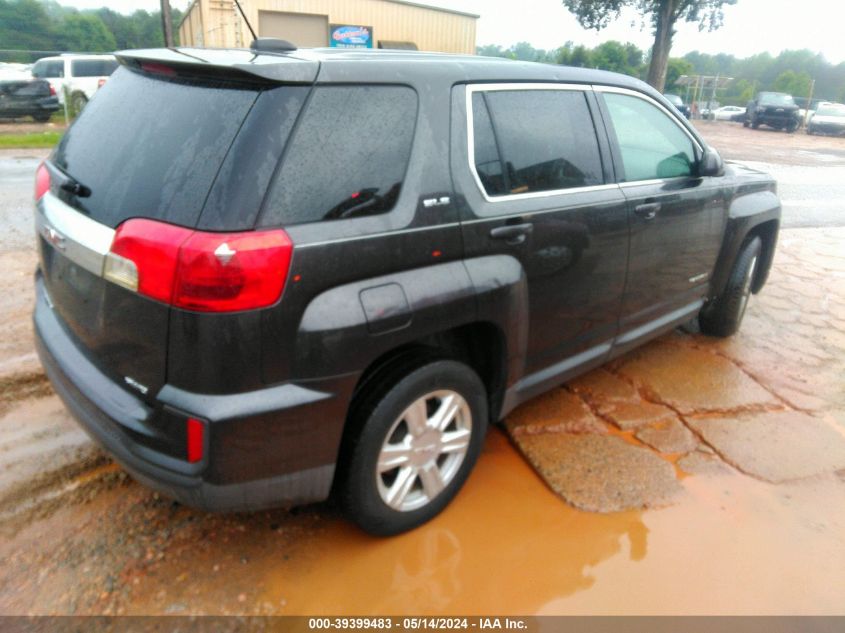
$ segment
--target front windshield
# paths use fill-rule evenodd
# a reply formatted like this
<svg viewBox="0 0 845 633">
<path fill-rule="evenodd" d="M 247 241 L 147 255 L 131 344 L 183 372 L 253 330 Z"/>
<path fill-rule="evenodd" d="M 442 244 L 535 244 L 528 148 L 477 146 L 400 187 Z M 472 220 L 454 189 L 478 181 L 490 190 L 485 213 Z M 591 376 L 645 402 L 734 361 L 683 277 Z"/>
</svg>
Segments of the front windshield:
<svg viewBox="0 0 845 633">
<path fill-rule="evenodd" d="M 818 109 L 817 115 L 822 116 L 841 117 L 845 117 L 845 105 L 840 105 L 836 106 L 823 106 Z"/>
<path fill-rule="evenodd" d="M 794 106 L 795 104 L 792 96 L 780 93 L 761 93 L 760 98 L 760 104 L 768 106 Z"/>
</svg>

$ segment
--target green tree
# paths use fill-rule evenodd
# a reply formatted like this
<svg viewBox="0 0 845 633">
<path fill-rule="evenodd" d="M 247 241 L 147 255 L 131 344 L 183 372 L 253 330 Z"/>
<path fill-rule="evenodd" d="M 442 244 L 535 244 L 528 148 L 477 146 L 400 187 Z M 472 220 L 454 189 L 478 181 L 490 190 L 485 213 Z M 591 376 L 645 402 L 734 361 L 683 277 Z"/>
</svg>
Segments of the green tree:
<svg viewBox="0 0 845 633">
<path fill-rule="evenodd" d="M 667 64 L 667 68 L 665 86 L 666 89 L 674 88 L 677 81 L 683 75 L 692 75 L 694 70 L 693 64 L 684 58 L 670 58 Z"/>
<path fill-rule="evenodd" d="M 569 58 L 568 65 L 576 67 L 593 67 L 592 55 L 592 51 L 583 45 L 580 45 L 573 48 Z"/>
<path fill-rule="evenodd" d="M 700 29 L 714 30 L 722 26 L 723 16 L 722 6 L 736 4 L 737 0 L 562 0 L 563 4 L 573 13 L 583 27 L 600 30 L 608 25 L 612 19 L 618 18 L 623 8 L 629 6 L 638 10 L 651 24 L 655 37 L 650 57 L 647 82 L 662 92 L 666 81 L 667 65 L 677 21 L 697 22 Z"/>
<path fill-rule="evenodd" d="M 772 87 L 775 91 L 787 93 L 797 97 L 808 97 L 812 79 L 806 72 L 801 72 L 797 73 L 791 70 L 788 70 L 781 73 L 772 84 Z"/>
<path fill-rule="evenodd" d="M 88 13 L 72 13 L 66 15 L 60 26 L 60 42 L 63 49 L 71 51 L 98 52 L 110 52 L 115 50 L 116 46 L 115 38 L 103 22 L 97 15 Z"/>
<path fill-rule="evenodd" d="M 505 57 L 505 50 L 499 45 L 491 45 L 477 46 L 476 49 L 476 54 L 480 56 L 495 57 Z"/>
<path fill-rule="evenodd" d="M 55 38 L 51 21 L 44 7 L 35 0 L 18 0 L 12 1 L 0 0 L 0 48 L 22 50 L 35 50 L 50 51 L 57 50 L 54 40 Z M 28 55 L 23 54 L 8 60 L 25 62 L 32 61 Z"/>
<path fill-rule="evenodd" d="M 617 41 L 612 40 L 595 47 L 591 54 L 591 65 L 600 69 L 627 74 L 633 76 L 639 76 L 643 55 L 642 51 L 630 43 L 624 45 Z"/>
<path fill-rule="evenodd" d="M 145 43 L 142 38 L 138 22 L 130 16 L 123 15 L 105 7 L 96 10 L 96 15 L 101 19 L 113 36 L 115 40 L 117 49 L 127 49 L 143 47 Z"/>
</svg>

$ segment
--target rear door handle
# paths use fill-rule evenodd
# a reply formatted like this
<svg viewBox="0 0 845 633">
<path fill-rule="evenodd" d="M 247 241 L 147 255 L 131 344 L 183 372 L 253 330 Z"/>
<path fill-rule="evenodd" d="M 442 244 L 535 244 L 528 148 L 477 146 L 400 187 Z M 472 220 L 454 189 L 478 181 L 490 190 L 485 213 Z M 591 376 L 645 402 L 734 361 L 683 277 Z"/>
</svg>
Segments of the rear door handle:
<svg viewBox="0 0 845 633">
<path fill-rule="evenodd" d="M 637 205 L 634 210 L 636 215 L 646 220 L 650 220 L 655 217 L 661 208 L 661 204 L 657 202 L 653 202 L 651 203 L 646 203 Z"/>
<path fill-rule="evenodd" d="M 505 240 L 507 244 L 514 245 L 523 243 L 528 235 L 533 232 L 533 224 L 529 223 L 514 225 L 506 225 L 494 228 L 489 232 L 492 239 L 501 239 Z"/>
</svg>

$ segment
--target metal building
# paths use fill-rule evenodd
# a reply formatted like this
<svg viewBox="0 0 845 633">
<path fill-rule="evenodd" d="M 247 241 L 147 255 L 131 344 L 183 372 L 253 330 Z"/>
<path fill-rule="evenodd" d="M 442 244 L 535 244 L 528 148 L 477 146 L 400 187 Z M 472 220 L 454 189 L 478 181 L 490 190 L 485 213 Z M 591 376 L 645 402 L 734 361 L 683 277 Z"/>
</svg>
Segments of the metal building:
<svg viewBox="0 0 845 633">
<path fill-rule="evenodd" d="M 278 37 L 290 41 L 299 47 L 401 48 L 454 53 L 474 53 L 477 15 L 439 8 L 402 0 L 240 0 L 240 5 L 258 36 Z M 181 45 L 204 47 L 244 47 L 250 44 L 252 37 L 233 0 L 193 0 L 179 26 Z"/>
</svg>

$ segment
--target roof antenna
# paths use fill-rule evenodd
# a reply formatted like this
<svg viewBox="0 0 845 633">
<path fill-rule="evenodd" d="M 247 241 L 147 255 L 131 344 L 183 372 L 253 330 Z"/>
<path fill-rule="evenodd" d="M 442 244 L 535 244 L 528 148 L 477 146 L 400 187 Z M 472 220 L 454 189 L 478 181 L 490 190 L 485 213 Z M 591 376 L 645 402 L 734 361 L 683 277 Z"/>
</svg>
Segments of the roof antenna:
<svg viewBox="0 0 845 633">
<path fill-rule="evenodd" d="M 234 2 L 237 7 L 247 26 L 254 40 L 257 39 L 257 35 L 250 24 L 238 0 L 234 0 Z"/>
</svg>

